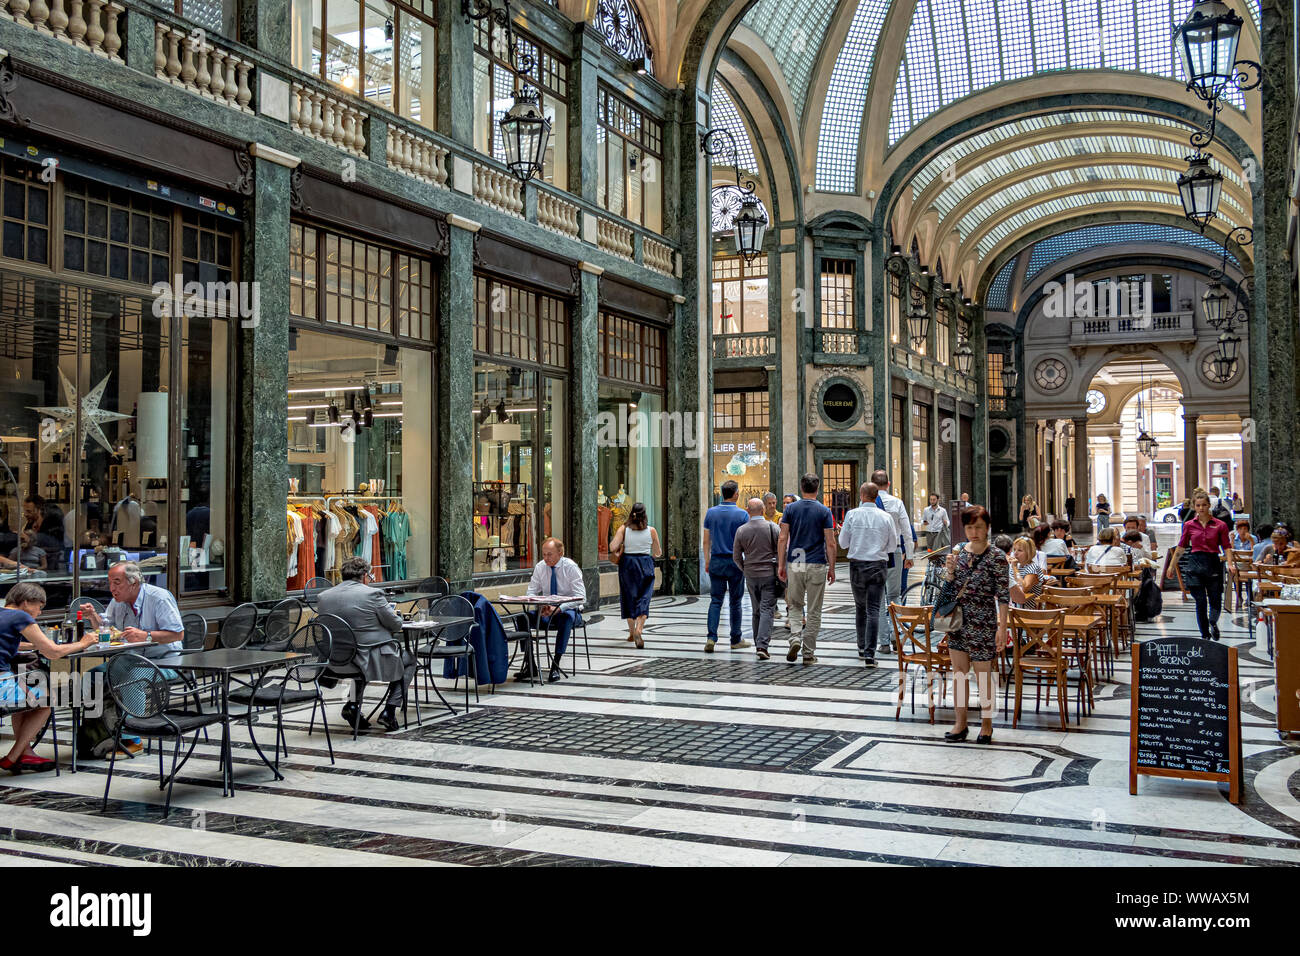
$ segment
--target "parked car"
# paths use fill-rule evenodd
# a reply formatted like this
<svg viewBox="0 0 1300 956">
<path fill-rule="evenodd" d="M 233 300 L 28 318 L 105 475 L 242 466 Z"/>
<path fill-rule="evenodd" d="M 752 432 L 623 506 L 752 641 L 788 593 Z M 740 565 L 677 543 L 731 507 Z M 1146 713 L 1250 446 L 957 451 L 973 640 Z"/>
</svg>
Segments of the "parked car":
<svg viewBox="0 0 1300 956">
<path fill-rule="evenodd" d="M 1178 510 L 1178 505 L 1166 508 L 1155 511 L 1154 521 L 1165 523 L 1179 523 Z"/>
</svg>

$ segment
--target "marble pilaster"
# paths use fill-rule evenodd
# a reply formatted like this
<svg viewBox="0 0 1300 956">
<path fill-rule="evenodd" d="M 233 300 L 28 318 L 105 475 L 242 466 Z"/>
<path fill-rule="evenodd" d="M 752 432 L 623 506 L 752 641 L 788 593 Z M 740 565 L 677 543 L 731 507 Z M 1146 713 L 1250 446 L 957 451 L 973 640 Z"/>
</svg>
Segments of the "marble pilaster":
<svg viewBox="0 0 1300 956">
<path fill-rule="evenodd" d="M 287 413 L 289 288 L 286 278 L 289 273 L 290 169 L 266 159 L 253 158 L 254 192 L 247 202 L 242 247 L 241 281 L 258 283 L 261 311 L 256 321 L 239 321 L 236 336 L 240 374 L 237 380 L 238 405 L 232 420 L 236 441 L 236 460 L 242 480 L 236 485 L 244 496 L 244 506 L 235 509 L 237 546 L 229 561 L 238 568 L 237 589 L 242 600 L 264 600 L 284 596 L 288 565 L 284 534 L 288 470 Z"/>
<path fill-rule="evenodd" d="M 441 0 L 439 6 L 437 75 L 437 127 L 439 132 L 461 143 L 473 143 L 474 109 L 473 70 L 475 25 L 467 21 L 462 12 L 459 0 Z"/>
<path fill-rule="evenodd" d="M 971 325 L 971 339 L 970 346 L 973 352 L 972 374 L 978 388 L 972 434 L 972 465 L 971 488 L 959 489 L 959 493 L 970 490 L 973 502 L 987 504 L 989 500 L 987 435 L 988 427 L 987 340 L 985 325 L 984 309 L 981 305 L 975 311 Z"/>
<path fill-rule="evenodd" d="M 569 388 L 569 433 L 570 439 L 569 488 L 564 490 L 574 510 L 570 522 L 572 540 L 566 547 L 566 554 L 583 568 L 584 582 L 590 603 L 594 605 L 599 599 L 598 517 L 596 503 L 598 449 L 597 445 L 598 381 L 600 350 L 598 326 L 598 268 L 581 262 L 579 295 L 573 312 L 570 330 L 572 367 Z"/>
<path fill-rule="evenodd" d="M 287 64 L 292 60 L 292 0 L 238 0 L 239 38 L 242 42 L 257 49 L 261 54 Z"/>
</svg>

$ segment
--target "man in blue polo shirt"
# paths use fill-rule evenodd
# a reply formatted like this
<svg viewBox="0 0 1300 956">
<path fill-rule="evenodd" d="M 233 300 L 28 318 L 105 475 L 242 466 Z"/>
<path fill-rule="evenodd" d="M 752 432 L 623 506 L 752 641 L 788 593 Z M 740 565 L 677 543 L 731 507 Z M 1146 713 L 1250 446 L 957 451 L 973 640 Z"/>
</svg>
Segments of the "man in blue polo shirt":
<svg viewBox="0 0 1300 956">
<path fill-rule="evenodd" d="M 721 485 L 722 502 L 707 510 L 703 524 L 704 532 L 703 550 L 709 555 L 707 568 L 711 586 L 711 598 L 708 613 L 708 631 L 705 652 L 713 652 L 717 639 L 723 596 L 729 594 L 731 648 L 736 649 L 751 647 L 752 643 L 743 639 L 742 628 L 742 599 L 744 580 L 743 573 L 735 564 L 733 558 L 735 532 L 749 520 L 748 513 L 737 504 L 738 483 L 729 479 Z"/>
</svg>

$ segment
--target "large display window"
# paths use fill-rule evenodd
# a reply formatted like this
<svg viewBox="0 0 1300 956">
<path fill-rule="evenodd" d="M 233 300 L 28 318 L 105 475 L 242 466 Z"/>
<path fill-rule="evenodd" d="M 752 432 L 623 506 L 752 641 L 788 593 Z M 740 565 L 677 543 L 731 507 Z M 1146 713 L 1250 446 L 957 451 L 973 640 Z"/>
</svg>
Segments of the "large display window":
<svg viewBox="0 0 1300 956">
<path fill-rule="evenodd" d="M 474 396 L 472 566 L 475 574 L 527 569 L 541 559 L 541 542 L 551 535 L 563 538 L 567 527 L 566 434 L 563 417 L 567 408 L 568 312 L 563 300 L 493 278 L 477 276 L 476 285 Z"/>
<path fill-rule="evenodd" d="M 227 590 L 226 553 L 230 516 L 227 473 L 229 362 L 231 303 L 210 300 L 211 287 L 183 301 L 153 288 L 154 282 L 233 282 L 238 222 L 186 206 L 182 189 L 171 203 L 140 191 L 63 172 L 52 184 L 40 179 L 40 168 L 7 158 L 0 163 L 4 237 L 0 254 L 0 408 L 0 598 L 16 580 L 31 580 L 45 587 L 53 611 L 80 595 L 108 601 L 107 569 L 118 560 L 138 560 L 150 582 L 180 593 Z M 105 170 L 104 176 L 137 186 L 130 177 Z"/>
<path fill-rule="evenodd" d="M 649 524 L 662 530 L 664 515 L 663 447 L 674 438 L 672 424 L 664 415 L 664 374 L 666 331 L 661 327 L 604 311 L 597 317 L 601 355 L 599 370 L 597 488 L 597 547 L 599 559 L 607 559 L 609 544 L 626 521 L 635 502 L 645 503 Z"/>
<path fill-rule="evenodd" d="M 713 488 L 715 496 L 724 481 L 735 480 L 739 485 L 741 503 L 753 497 L 761 497 L 769 491 L 782 495 L 781 491 L 770 486 L 771 465 L 769 455 L 769 394 L 766 390 L 718 392 L 714 394 L 713 431 Z"/>
</svg>

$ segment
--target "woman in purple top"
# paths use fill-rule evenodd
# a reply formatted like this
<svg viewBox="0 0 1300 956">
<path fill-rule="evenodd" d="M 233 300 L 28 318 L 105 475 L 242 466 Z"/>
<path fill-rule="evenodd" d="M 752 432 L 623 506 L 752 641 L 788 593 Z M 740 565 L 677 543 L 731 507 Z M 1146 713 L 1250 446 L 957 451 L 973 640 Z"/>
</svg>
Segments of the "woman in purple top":
<svg viewBox="0 0 1300 956">
<path fill-rule="evenodd" d="M 1217 622 L 1221 612 L 1223 588 L 1223 564 L 1219 554 L 1231 551 L 1228 525 L 1212 516 L 1210 497 L 1205 491 L 1196 491 L 1192 499 L 1194 515 L 1183 524 L 1181 537 L 1175 555 L 1184 585 L 1191 592 L 1195 602 L 1198 627 L 1203 639 L 1220 640 L 1220 634 Z"/>
<path fill-rule="evenodd" d="M 60 645 L 50 641 L 34 621 L 46 605 L 46 594 L 40 586 L 25 581 L 13 586 L 6 594 L 7 607 L 0 609 L 0 713 L 11 714 L 15 740 L 12 748 L 0 762 L 0 769 L 14 774 L 46 771 L 54 768 L 54 762 L 37 756 L 28 749 L 49 720 L 50 707 L 36 704 L 42 695 L 40 691 L 25 685 L 23 674 L 14 670 L 14 657 L 21 651 L 33 648 L 48 659 L 57 659 L 96 643 L 97 635 L 90 633 L 77 643 Z"/>
</svg>

